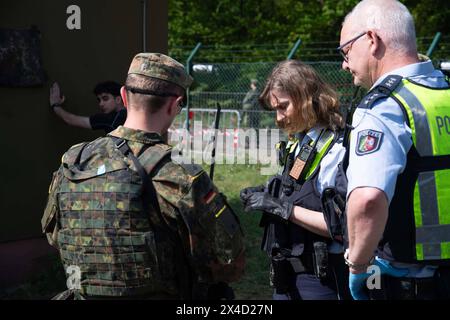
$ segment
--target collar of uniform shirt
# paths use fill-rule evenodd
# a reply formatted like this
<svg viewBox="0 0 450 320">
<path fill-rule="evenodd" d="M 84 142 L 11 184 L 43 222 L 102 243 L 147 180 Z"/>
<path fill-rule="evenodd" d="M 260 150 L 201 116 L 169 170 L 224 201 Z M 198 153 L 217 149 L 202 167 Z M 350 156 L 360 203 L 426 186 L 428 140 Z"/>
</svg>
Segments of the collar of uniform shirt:
<svg viewBox="0 0 450 320">
<path fill-rule="evenodd" d="M 118 128 L 108 134 L 109 135 L 114 136 L 120 138 L 145 144 L 163 142 L 163 140 L 160 134 L 155 132 L 148 132 L 141 130 L 133 129 L 121 126 L 118 127 Z"/>
<path fill-rule="evenodd" d="M 424 62 L 416 63 L 407 65 L 403 67 L 396 69 L 386 73 L 379 77 L 375 83 L 373 85 L 370 90 L 372 89 L 379 84 L 389 75 L 398 75 L 404 77 L 410 77 L 415 76 L 421 74 L 427 74 L 432 73 L 435 69 L 432 63 L 432 61 L 426 61 Z"/>
</svg>

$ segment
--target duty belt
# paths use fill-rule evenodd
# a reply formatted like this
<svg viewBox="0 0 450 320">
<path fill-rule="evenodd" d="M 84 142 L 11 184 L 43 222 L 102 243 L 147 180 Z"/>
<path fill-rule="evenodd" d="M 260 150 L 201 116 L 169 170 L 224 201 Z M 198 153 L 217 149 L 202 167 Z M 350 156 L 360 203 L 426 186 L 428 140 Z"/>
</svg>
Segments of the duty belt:
<svg viewBox="0 0 450 320">
<path fill-rule="evenodd" d="M 284 259 L 289 262 L 293 270 L 296 274 L 304 272 L 309 273 L 314 273 L 313 258 L 313 254 L 311 253 L 303 253 L 299 256 L 293 256 L 289 254 L 286 252 L 280 251 L 280 253 L 273 257 L 272 258 L 273 260 L 277 260 Z"/>
</svg>

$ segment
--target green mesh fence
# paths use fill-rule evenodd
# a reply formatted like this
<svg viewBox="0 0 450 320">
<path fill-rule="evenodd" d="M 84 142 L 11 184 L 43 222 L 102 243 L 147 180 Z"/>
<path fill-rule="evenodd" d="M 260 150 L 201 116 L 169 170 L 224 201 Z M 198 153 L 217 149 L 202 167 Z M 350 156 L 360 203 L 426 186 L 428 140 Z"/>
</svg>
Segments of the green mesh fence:
<svg viewBox="0 0 450 320">
<path fill-rule="evenodd" d="M 256 102 L 250 110 L 244 106 L 244 99 L 247 93 L 250 89 L 250 83 L 251 79 L 258 79 L 257 92 L 261 90 L 270 72 L 276 64 L 276 62 L 257 62 L 255 63 L 195 63 L 191 74 L 195 78 L 195 83 L 190 93 L 190 107 L 204 109 L 215 108 L 218 101 L 223 109 L 229 109 L 238 110 L 241 114 L 241 122 L 240 127 L 267 128 L 271 128 L 275 126 L 274 121 L 274 113 L 263 109 Z M 340 62 L 328 62 L 305 62 L 311 65 L 321 76 L 326 81 L 331 84 L 339 93 L 342 104 L 345 105 L 349 102 L 353 91 L 351 76 L 342 70 Z"/>
<path fill-rule="evenodd" d="M 244 100 L 249 89 L 251 79 L 257 79 L 259 92 L 263 87 L 268 75 L 278 61 L 285 60 L 293 44 L 275 44 L 269 45 L 250 46 L 246 45 L 238 46 L 202 46 L 193 60 L 191 73 L 195 80 L 190 92 L 190 108 L 205 109 L 216 108 L 216 102 L 221 104 L 222 109 L 238 110 L 240 114 L 240 122 L 239 127 L 268 128 L 274 127 L 274 113 L 263 109 L 257 104 L 250 108 L 244 106 Z M 338 92 L 344 113 L 350 101 L 354 90 L 351 75 L 341 69 L 342 61 L 340 56 L 335 49 L 339 44 L 335 42 L 318 42 L 302 44 L 293 57 L 311 65 L 320 75 L 327 82 Z M 436 66 L 443 60 L 450 59 L 450 36 L 442 36 L 438 45 L 433 53 L 432 58 Z M 188 47 L 171 49 L 169 53 L 181 62 L 185 62 L 190 52 Z M 418 38 L 418 50 L 425 54 L 434 37 Z"/>
</svg>

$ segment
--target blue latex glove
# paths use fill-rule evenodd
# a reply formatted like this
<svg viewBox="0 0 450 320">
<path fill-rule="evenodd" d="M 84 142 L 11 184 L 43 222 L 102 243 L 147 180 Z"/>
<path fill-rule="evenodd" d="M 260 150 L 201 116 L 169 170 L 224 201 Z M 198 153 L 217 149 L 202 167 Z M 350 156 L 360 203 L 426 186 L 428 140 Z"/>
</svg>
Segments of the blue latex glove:
<svg viewBox="0 0 450 320">
<path fill-rule="evenodd" d="M 369 298 L 365 290 L 367 278 L 371 275 L 367 273 L 362 273 L 354 274 L 350 272 L 349 277 L 349 288 L 352 296 L 354 300 L 368 300 Z"/>
<path fill-rule="evenodd" d="M 367 279 L 374 273 L 369 273 L 368 272 L 356 274 L 350 273 L 349 278 L 349 286 L 352 297 L 356 300 L 368 300 L 369 298 L 366 291 L 367 285 L 366 286 Z M 394 267 L 386 260 L 376 257 L 373 264 L 380 268 L 380 275 L 388 275 L 394 277 L 402 277 L 406 276 L 409 272 L 409 270 L 404 268 L 398 268 Z"/>
</svg>

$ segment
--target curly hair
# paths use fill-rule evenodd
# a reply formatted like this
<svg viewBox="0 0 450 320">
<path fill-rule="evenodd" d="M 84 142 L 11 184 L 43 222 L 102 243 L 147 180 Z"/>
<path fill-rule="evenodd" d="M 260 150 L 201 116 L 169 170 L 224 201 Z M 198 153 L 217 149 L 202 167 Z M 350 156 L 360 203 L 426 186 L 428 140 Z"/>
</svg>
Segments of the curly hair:
<svg viewBox="0 0 450 320">
<path fill-rule="evenodd" d="M 122 86 L 122 85 L 116 82 L 112 81 L 104 81 L 106 82 L 101 82 L 96 84 L 93 90 L 94 95 L 99 95 L 103 93 L 108 93 L 115 97 L 120 97 L 120 90 Z"/>
<path fill-rule="evenodd" d="M 290 131 L 295 131 L 295 129 L 302 128 L 307 131 L 317 125 L 321 125 L 336 131 L 344 126 L 343 118 L 339 110 L 339 102 L 337 94 L 331 87 L 320 78 L 313 68 L 297 60 L 286 60 L 277 64 L 269 76 L 265 86 L 259 98 L 261 105 L 270 107 L 271 92 L 276 89 L 286 93 L 290 98 L 295 109 L 295 117 L 292 121 Z"/>
</svg>

